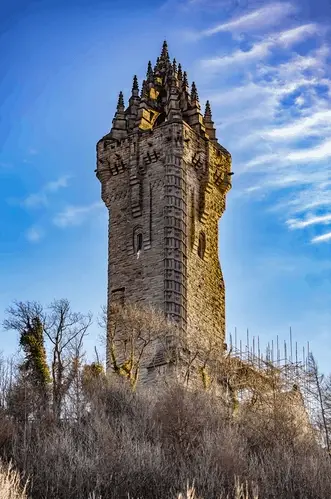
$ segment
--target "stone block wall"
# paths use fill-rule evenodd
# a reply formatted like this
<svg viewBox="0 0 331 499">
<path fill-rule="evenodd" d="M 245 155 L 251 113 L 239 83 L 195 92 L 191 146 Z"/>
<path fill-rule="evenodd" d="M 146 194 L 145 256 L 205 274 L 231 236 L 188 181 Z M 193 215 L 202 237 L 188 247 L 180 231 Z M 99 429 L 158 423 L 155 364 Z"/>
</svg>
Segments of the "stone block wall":
<svg viewBox="0 0 331 499">
<path fill-rule="evenodd" d="M 230 159 L 213 142 L 201 136 L 182 120 L 160 124 L 157 128 L 142 133 L 135 131 L 122 140 L 103 140 L 98 143 L 98 174 L 102 184 L 102 197 L 109 211 L 109 257 L 108 280 L 108 307 L 114 300 L 124 303 L 150 304 L 166 313 L 180 323 L 183 333 L 193 340 L 199 339 L 207 344 L 210 337 L 225 341 L 225 306 L 224 283 L 218 255 L 218 221 L 224 211 L 226 190 L 222 175 L 230 170 Z M 153 356 L 160 356 L 154 347 L 144 361 L 145 368 L 153 361 Z"/>
</svg>

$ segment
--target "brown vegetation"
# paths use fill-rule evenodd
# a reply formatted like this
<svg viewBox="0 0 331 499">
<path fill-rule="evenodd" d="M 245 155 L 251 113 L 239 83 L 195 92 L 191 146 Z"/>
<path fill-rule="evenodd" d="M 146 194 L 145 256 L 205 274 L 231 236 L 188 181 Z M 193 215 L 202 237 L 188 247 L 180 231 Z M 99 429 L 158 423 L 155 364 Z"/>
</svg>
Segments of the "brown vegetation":
<svg viewBox="0 0 331 499">
<path fill-rule="evenodd" d="M 26 487 L 21 487 L 21 483 L 19 475 L 12 467 L 10 464 L 8 466 L 4 466 L 0 460 L 0 495 L 1 499 L 27 499 L 26 491 Z"/>
<path fill-rule="evenodd" d="M 84 364 L 80 342 L 90 321 L 90 317 L 71 315 L 64 300 L 54 318 L 60 317 L 63 310 L 72 318 L 55 342 L 47 334 L 46 325 L 50 323 L 43 320 L 45 345 L 50 347 L 50 380 L 43 378 L 44 400 L 36 409 L 36 401 L 40 401 L 40 363 L 34 362 L 35 355 L 45 360 L 40 333 L 40 323 L 30 321 L 18 330 L 22 338 L 26 329 L 38 339 L 38 349 L 24 348 L 25 357 L 16 370 L 14 364 L 0 360 L 0 457 L 8 466 L 10 462 L 24 479 L 29 478 L 26 492 L 32 499 L 101 499 L 116 498 L 147 499 L 176 497 L 182 499 L 324 499 L 331 496 L 331 462 L 325 446 L 307 434 L 303 437 L 301 420 L 297 418 L 295 401 L 301 396 L 296 388 L 289 394 L 283 392 L 279 370 L 270 367 L 255 380 L 250 367 L 226 354 L 222 360 L 213 344 L 206 352 L 189 353 L 184 375 L 195 370 L 199 383 L 189 387 L 173 378 L 148 388 L 136 383 L 141 366 L 139 345 L 150 345 L 151 331 L 144 334 L 144 315 L 138 323 L 130 314 L 123 316 L 128 332 L 133 329 L 130 355 L 133 371 L 107 377 L 98 359 L 90 365 Z M 322 436 L 330 425 L 328 394 L 315 364 L 314 378 L 318 379 L 317 397 L 322 403 Z M 251 389 L 251 396 L 234 412 L 234 392 L 244 387 Z M 14 493 L 19 494 L 18 475 L 6 475 L 2 468 L 0 483 L 4 490 L 12 482 Z M 0 487 L 0 498 L 19 498 L 19 495 L 5 495 Z M 13 318 L 12 312 L 27 311 L 25 307 L 9 311 L 9 318 Z M 60 388 L 60 397 L 54 390 L 54 378 Z M 158 341 L 164 326 L 155 332 Z M 54 348 L 61 352 L 59 357 L 54 357 Z M 207 388 L 220 385 L 221 391 Z M 28 376 L 22 376 L 22 364 Z M 65 336 L 72 326 L 72 334 Z M 194 368 L 193 358 L 198 361 Z M 71 339 L 67 345 L 64 338 Z"/>
<path fill-rule="evenodd" d="M 94 381 L 94 389 L 90 391 L 89 405 L 80 421 L 66 420 L 58 424 L 53 420 L 34 421 L 22 426 L 20 422 L 3 425 L 9 416 L 2 414 L 0 435 L 2 455 L 6 462 L 12 460 L 18 470 L 31 478 L 29 491 L 34 499 L 67 499 L 86 498 L 91 494 L 104 498 L 144 498 L 148 499 L 174 497 L 189 484 L 194 484 L 196 496 L 206 498 L 222 497 L 236 498 L 234 490 L 234 477 L 238 476 L 241 483 L 254 483 L 258 490 L 260 499 L 323 499 L 331 495 L 330 473 L 331 467 L 327 453 L 314 442 L 295 439 L 297 431 L 280 411 L 274 419 L 247 410 L 244 417 L 234 421 L 230 419 L 220 399 L 203 391 L 193 391 L 177 385 L 155 391 L 132 392 L 127 383 L 104 380 Z"/>
</svg>

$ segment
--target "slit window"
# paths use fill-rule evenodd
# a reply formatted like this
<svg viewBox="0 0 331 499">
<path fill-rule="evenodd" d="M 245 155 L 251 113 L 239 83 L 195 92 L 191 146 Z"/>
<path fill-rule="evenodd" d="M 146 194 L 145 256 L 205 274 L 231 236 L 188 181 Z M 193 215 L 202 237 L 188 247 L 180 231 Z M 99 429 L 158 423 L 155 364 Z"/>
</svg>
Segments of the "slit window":
<svg viewBox="0 0 331 499">
<path fill-rule="evenodd" d="M 199 237 L 198 252 L 198 256 L 202 259 L 203 259 L 205 255 L 206 245 L 206 237 L 204 232 L 200 232 Z"/>
<path fill-rule="evenodd" d="M 142 233 L 138 233 L 136 236 L 136 252 L 137 252 L 142 250 L 143 240 Z"/>
<path fill-rule="evenodd" d="M 133 233 L 133 245 L 134 253 L 138 255 L 139 255 L 143 248 L 143 234 L 142 229 L 139 225 L 138 227 L 136 227 Z"/>
</svg>

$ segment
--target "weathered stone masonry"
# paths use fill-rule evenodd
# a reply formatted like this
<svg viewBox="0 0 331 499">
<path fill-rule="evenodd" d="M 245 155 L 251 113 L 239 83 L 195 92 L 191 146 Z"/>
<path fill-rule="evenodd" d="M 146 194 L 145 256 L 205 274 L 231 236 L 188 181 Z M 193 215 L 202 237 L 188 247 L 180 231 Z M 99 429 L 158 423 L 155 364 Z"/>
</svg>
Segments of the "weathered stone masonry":
<svg viewBox="0 0 331 499">
<path fill-rule="evenodd" d="M 127 109 L 121 92 L 111 131 L 97 143 L 97 176 L 101 183 L 101 195 L 109 211 L 109 245 L 108 308 L 114 299 L 126 303 L 149 303 L 162 310 L 181 324 L 183 334 L 206 342 L 211 335 L 225 341 L 225 305 L 224 284 L 218 256 L 218 222 L 224 211 L 226 194 L 231 187 L 231 156 L 217 141 L 208 100 L 202 117 L 195 83 L 189 91 L 186 74 L 176 62 L 170 63 L 166 42 L 161 54 L 153 70 L 150 63 L 139 95 L 137 78 L 134 77 L 132 92 Z"/>
</svg>

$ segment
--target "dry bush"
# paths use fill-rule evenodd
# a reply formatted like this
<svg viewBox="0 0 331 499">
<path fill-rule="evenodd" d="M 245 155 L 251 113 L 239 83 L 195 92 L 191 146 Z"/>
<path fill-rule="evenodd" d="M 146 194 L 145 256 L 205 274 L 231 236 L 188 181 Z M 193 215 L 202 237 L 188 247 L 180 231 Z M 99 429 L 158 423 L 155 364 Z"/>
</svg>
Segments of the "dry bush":
<svg viewBox="0 0 331 499">
<path fill-rule="evenodd" d="M 26 491 L 26 487 L 21 488 L 21 483 L 19 474 L 15 471 L 10 464 L 8 466 L 4 466 L 0 460 L 0 495 L 1 499 L 27 499 Z"/>
<path fill-rule="evenodd" d="M 311 441 L 297 439 L 291 419 L 281 412 L 257 412 L 248 406 L 236 419 L 230 418 L 221 400 L 214 395 L 203 390 L 195 391 L 174 385 L 156 390 L 141 389 L 133 393 L 128 383 L 101 378 L 89 393 L 88 408 L 78 421 L 63 421 L 60 425 L 55 421 L 35 422 L 23 427 L 18 422 L 15 430 L 8 433 L 11 443 L 7 448 L 7 460 L 12 459 L 16 468 L 32 478 L 28 491 L 33 499 L 72 499 L 92 497 L 105 499 L 118 498 L 147 499 L 177 497 L 179 492 L 185 490 L 187 483 L 194 484 L 194 498 L 257 499 L 253 489 L 246 490 L 242 484 L 257 484 L 260 499 L 324 499 L 331 496 L 331 466 L 327 455 Z M 239 477 L 234 486 L 234 476 Z"/>
</svg>

